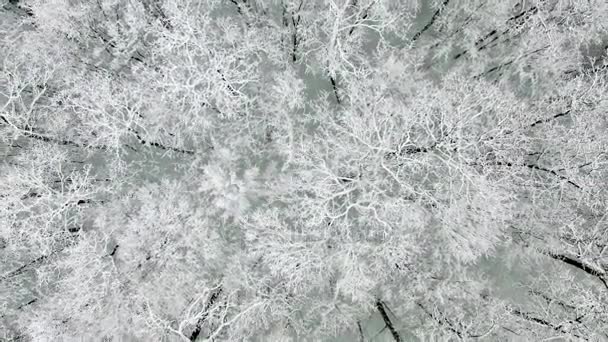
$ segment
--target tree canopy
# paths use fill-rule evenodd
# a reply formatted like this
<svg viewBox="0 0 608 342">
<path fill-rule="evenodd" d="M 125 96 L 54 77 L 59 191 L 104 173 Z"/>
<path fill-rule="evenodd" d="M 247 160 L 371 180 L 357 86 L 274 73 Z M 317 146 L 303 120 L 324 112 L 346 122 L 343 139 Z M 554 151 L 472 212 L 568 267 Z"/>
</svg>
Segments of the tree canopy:
<svg viewBox="0 0 608 342">
<path fill-rule="evenodd" d="M 608 341 L 608 3 L 604 0 L 174 0 L 4 0 L 0 12 L 0 341 L 315 341 L 335 339 L 413 341 Z"/>
</svg>

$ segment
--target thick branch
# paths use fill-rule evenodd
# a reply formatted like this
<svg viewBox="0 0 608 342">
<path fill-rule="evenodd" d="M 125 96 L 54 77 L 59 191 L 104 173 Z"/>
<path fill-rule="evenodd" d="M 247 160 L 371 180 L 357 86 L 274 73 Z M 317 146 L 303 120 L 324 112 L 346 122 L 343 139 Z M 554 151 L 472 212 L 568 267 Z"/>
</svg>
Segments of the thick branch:
<svg viewBox="0 0 608 342">
<path fill-rule="evenodd" d="M 376 303 L 376 307 L 378 310 L 386 326 L 389 330 L 395 342 L 400 342 L 402 341 L 400 336 L 389 317 L 385 309 L 384 303 L 381 301 L 377 301 Z"/>
<path fill-rule="evenodd" d="M 545 254 L 556 260 L 563 262 L 586 273 L 599 279 L 604 285 L 608 290 L 608 283 L 605 278 L 606 274 L 605 270 L 603 270 L 595 266 L 589 264 L 574 257 L 569 256 L 565 254 L 559 253 L 549 252 L 545 252 Z"/>
<path fill-rule="evenodd" d="M 334 94 L 336 98 L 337 103 L 340 104 L 341 104 L 341 102 L 340 98 L 338 94 L 337 84 L 335 79 L 333 76 L 329 76 L 330 81 L 333 89 Z"/>
<path fill-rule="evenodd" d="M 242 6 L 238 1 L 234 0 L 230 0 L 230 2 L 234 4 L 236 7 L 237 11 L 239 15 L 243 15 L 243 12 L 241 6 Z"/>
<path fill-rule="evenodd" d="M 292 61 L 295 63 L 297 60 L 297 48 L 300 42 L 300 39 L 298 39 L 298 26 L 300 22 L 301 18 L 299 12 L 301 9 L 304 2 L 305 1 L 301 0 L 299 5 L 296 11 L 298 13 L 297 20 L 295 17 L 295 13 L 292 13 L 291 18 L 292 23 L 293 27 L 293 40 L 292 57 Z"/>
<path fill-rule="evenodd" d="M 201 332 L 203 323 L 204 323 L 208 316 L 208 313 L 210 309 L 215 303 L 223 291 L 221 287 L 220 287 L 211 295 L 204 308 L 204 314 L 198 319 L 194 329 L 188 338 L 193 342 L 197 339 Z"/>
<path fill-rule="evenodd" d="M 513 314 L 526 320 L 532 322 L 554 329 L 556 329 L 555 325 L 543 319 L 536 317 L 535 317 L 528 313 L 520 311 L 516 309 L 512 309 L 511 311 Z"/>
<path fill-rule="evenodd" d="M 419 39 L 421 35 L 431 27 L 440 15 L 441 13 L 449 3 L 450 0 L 444 0 L 441 6 L 436 10 L 428 23 L 419 31 L 413 36 L 412 41 L 413 42 L 414 42 Z"/>
</svg>

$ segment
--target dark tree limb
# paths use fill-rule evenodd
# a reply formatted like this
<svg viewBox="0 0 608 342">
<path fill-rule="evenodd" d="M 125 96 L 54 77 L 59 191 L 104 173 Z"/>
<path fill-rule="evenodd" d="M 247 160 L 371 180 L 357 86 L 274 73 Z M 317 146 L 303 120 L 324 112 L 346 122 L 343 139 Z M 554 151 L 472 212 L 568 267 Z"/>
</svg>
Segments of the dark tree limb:
<svg viewBox="0 0 608 342">
<path fill-rule="evenodd" d="M 543 299 L 549 305 L 554 303 L 567 310 L 571 311 L 575 311 L 577 308 L 574 306 L 557 299 L 553 298 L 552 298 L 548 295 L 538 290 L 531 289 L 527 291 L 533 295 L 537 296 Z"/>
<path fill-rule="evenodd" d="M 231 4 L 232 2 L 236 7 L 237 11 L 239 15 L 243 15 L 243 12 L 241 6 L 243 5 L 241 4 L 236 0 L 230 0 Z"/>
<path fill-rule="evenodd" d="M 473 14 L 470 14 L 465 20 L 464 18 L 463 24 L 458 28 L 448 35 L 449 36 L 445 38 L 440 42 L 436 43 L 431 46 L 431 50 L 439 46 L 444 43 L 446 39 L 452 38 L 455 35 L 463 30 L 468 24 L 472 22 L 473 18 Z M 478 12 L 482 7 L 486 5 L 485 1 L 479 5 L 474 12 Z"/>
<path fill-rule="evenodd" d="M 174 147 L 170 146 L 164 145 L 160 143 L 146 140 L 141 137 L 138 132 L 132 129 L 129 129 L 135 136 L 142 145 L 149 145 L 160 149 L 173 151 L 176 152 L 191 155 L 195 154 L 195 152 L 191 150 L 188 150 Z"/>
<path fill-rule="evenodd" d="M 333 76 L 329 76 L 330 81 L 333 89 L 334 94 L 336 98 L 337 103 L 340 104 L 341 104 L 341 101 L 338 93 L 337 84 L 335 79 Z"/>
<path fill-rule="evenodd" d="M 61 253 L 64 249 L 70 245 L 70 242 L 57 249 L 48 254 L 40 256 L 29 262 L 21 266 L 14 270 L 4 274 L 4 275 L 0 276 L 0 283 L 4 281 L 27 272 L 31 268 L 43 263 L 48 259 L 57 254 Z"/>
<path fill-rule="evenodd" d="M 474 78 L 472 79 L 479 79 L 493 72 L 502 70 L 503 68 L 508 66 L 512 64 L 517 60 L 521 59 L 521 58 L 530 56 L 548 48 L 549 46 L 547 45 L 545 46 L 537 49 L 527 53 L 519 57 L 513 59 L 504 63 L 498 65 L 487 70 L 482 73 L 472 77 Z"/>
<path fill-rule="evenodd" d="M 76 147 L 83 148 L 89 147 L 99 149 L 108 149 L 104 146 L 86 145 L 78 143 L 68 139 L 62 139 L 51 137 L 28 131 L 21 131 L 26 136 L 40 141 L 47 142 L 51 142 L 59 145 L 70 146 Z"/>
<path fill-rule="evenodd" d="M 562 262 L 595 277 L 600 280 L 608 290 L 608 282 L 606 279 L 606 271 L 595 266 L 589 264 L 581 260 L 571 256 L 561 253 L 547 252 L 543 253 L 554 259 Z"/>
<path fill-rule="evenodd" d="M 14 270 L 7 273 L 2 276 L 0 276 L 0 282 L 19 275 L 25 272 L 30 268 L 43 262 L 50 256 L 48 255 L 43 255 L 21 266 Z"/>
<path fill-rule="evenodd" d="M 4 9 L 9 10 L 11 10 L 15 12 L 19 15 L 24 15 L 29 17 L 33 17 L 34 13 L 31 8 L 28 7 L 21 4 L 21 1 L 17 0 L 9 0 L 7 5 L 4 6 Z"/>
<path fill-rule="evenodd" d="M 449 3 L 450 0 L 444 0 L 441 6 L 436 10 L 428 23 L 419 31 L 412 37 L 412 42 L 414 42 L 419 39 L 421 35 L 429 29 L 435 22 L 445 8 Z"/>
<path fill-rule="evenodd" d="M 538 7 L 532 7 L 529 9 L 521 12 L 517 15 L 511 17 L 507 19 L 506 24 L 512 26 L 499 33 L 497 29 L 493 29 L 486 34 L 475 42 L 474 47 L 477 51 L 481 51 L 489 47 L 493 43 L 510 32 L 522 26 L 530 17 L 538 12 Z M 470 51 L 468 50 L 464 50 L 453 57 L 453 59 L 456 60 L 465 55 Z"/>
<path fill-rule="evenodd" d="M 357 321 L 357 325 L 360 339 L 359 337 L 359 341 L 361 342 L 365 342 L 365 335 L 362 328 L 360 321 Z"/>
<path fill-rule="evenodd" d="M 37 302 L 38 300 L 38 298 L 34 298 L 32 299 L 26 303 L 23 304 L 18 307 L 17 306 L 17 310 L 21 310 L 27 306 L 31 305 Z"/>
<path fill-rule="evenodd" d="M 552 170 L 533 164 L 524 164 L 524 166 L 529 168 L 532 169 L 549 173 L 555 176 L 561 180 L 565 181 L 569 184 L 577 188 L 578 189 L 582 189 L 582 187 L 565 176 L 558 174 L 556 171 Z"/>
<path fill-rule="evenodd" d="M 556 114 L 546 119 L 541 119 L 536 121 L 531 124 L 530 123 L 530 127 L 534 127 L 538 125 L 552 121 L 556 119 L 567 115 L 570 114 L 571 110 L 569 108 L 568 110 Z"/>
<path fill-rule="evenodd" d="M 583 189 L 581 186 L 571 180 L 567 177 L 560 174 L 553 170 L 542 167 L 531 163 L 517 164 L 509 162 L 504 162 L 498 161 L 493 164 L 497 166 L 518 167 L 525 167 L 530 169 L 544 172 L 548 173 L 573 186 L 578 189 Z M 471 165 L 478 165 L 474 163 L 471 163 Z"/>
<path fill-rule="evenodd" d="M 338 88 L 337 81 L 335 77 L 330 75 L 329 77 L 336 100 L 337 103 L 340 104 L 342 103 L 342 99 L 341 101 L 338 91 Z M 364 11 L 362 15 L 359 19 L 357 19 L 356 23 L 358 23 L 364 20 L 368 17 L 369 13 L 369 11 L 373 5 L 374 3 L 373 1 Z M 349 31 L 348 35 L 351 36 L 356 26 L 353 26 Z M 358 1 L 357 0 L 353 0 L 351 6 L 356 6 Z"/>
<path fill-rule="evenodd" d="M 514 63 L 515 60 L 511 60 L 507 62 L 506 62 L 491 68 L 485 71 L 484 72 L 473 77 L 473 79 L 479 79 L 491 73 L 496 71 L 500 71 L 501 69 L 510 65 Z"/>
<path fill-rule="evenodd" d="M 116 244 L 113 248 L 107 255 L 108 256 L 113 257 L 116 253 L 119 247 L 119 244 Z"/>
<path fill-rule="evenodd" d="M 90 148 L 104 150 L 108 149 L 108 147 L 104 145 L 89 145 L 77 142 L 72 140 L 66 139 L 62 139 L 45 135 L 35 132 L 40 130 L 29 127 L 19 127 L 13 124 L 9 121 L 4 116 L 0 115 L 0 120 L 6 124 L 14 128 L 23 135 L 29 138 L 49 143 L 53 143 L 59 145 L 76 147 L 81 148 Z"/>
<path fill-rule="evenodd" d="M 230 92 L 233 96 L 238 96 L 240 95 L 237 91 L 230 83 L 220 69 L 216 69 L 216 71 L 220 76 L 222 80 L 226 85 L 226 87 Z"/>
<path fill-rule="evenodd" d="M 512 313 L 517 316 L 523 318 L 528 321 L 542 325 L 549 328 L 556 329 L 555 325 L 543 319 L 536 317 L 529 313 L 523 312 L 519 310 L 515 309 L 512 309 L 511 312 Z"/>
<path fill-rule="evenodd" d="M 418 302 L 417 304 L 426 314 L 440 325 L 446 328 L 450 331 L 455 334 L 461 339 L 462 339 L 464 335 L 463 334 L 460 330 L 456 328 L 452 322 L 447 319 L 442 318 L 438 317 L 429 310 L 421 303 Z"/>
<path fill-rule="evenodd" d="M 395 328 L 387 313 L 385 308 L 385 304 L 381 301 L 377 301 L 376 303 L 376 307 L 380 314 L 385 324 L 385 325 L 389 330 L 395 342 L 400 342 L 402 341 L 401 337 Z"/>
<path fill-rule="evenodd" d="M 168 30 L 172 30 L 173 26 L 169 18 L 168 18 L 160 4 L 155 4 L 155 5 L 152 12 L 153 17 L 154 17 L 159 20 L 164 28 Z"/>
<path fill-rule="evenodd" d="M 540 325 L 558 332 L 566 334 L 570 334 L 580 339 L 587 341 L 590 339 L 584 337 L 579 334 L 573 332 L 569 333 L 562 324 L 555 324 L 548 321 L 544 319 L 537 317 L 530 313 L 521 311 L 517 309 L 511 309 L 511 313 L 516 316 L 530 322 Z M 571 321 L 571 323 L 575 323 L 575 321 Z"/>
<path fill-rule="evenodd" d="M 357 26 L 356 25 L 361 22 L 367 19 L 368 15 L 369 15 L 369 11 L 371 8 L 375 3 L 376 2 L 371 2 L 368 7 L 364 9 L 364 10 L 361 16 L 356 20 L 355 25 L 353 25 L 349 31 L 348 35 L 351 36 Z M 352 5 L 353 7 L 357 6 L 358 1 L 357 0 L 353 0 Z"/>
<path fill-rule="evenodd" d="M 299 39 L 298 34 L 298 27 L 301 20 L 301 16 L 299 13 L 303 5 L 304 1 L 302 0 L 301 0 L 296 12 L 292 12 L 291 16 L 291 20 L 293 28 L 292 41 L 293 46 L 292 49 L 292 61 L 295 63 L 297 60 L 297 49 L 301 39 Z M 298 13 L 297 18 L 296 17 L 296 13 Z"/>
<path fill-rule="evenodd" d="M 204 314 L 198 319 L 194 329 L 188 338 L 192 342 L 196 341 L 202 330 L 202 326 L 206 320 L 208 316 L 208 312 L 210 309 L 216 302 L 221 294 L 223 290 L 221 287 L 214 291 L 211 295 L 204 308 Z"/>
</svg>

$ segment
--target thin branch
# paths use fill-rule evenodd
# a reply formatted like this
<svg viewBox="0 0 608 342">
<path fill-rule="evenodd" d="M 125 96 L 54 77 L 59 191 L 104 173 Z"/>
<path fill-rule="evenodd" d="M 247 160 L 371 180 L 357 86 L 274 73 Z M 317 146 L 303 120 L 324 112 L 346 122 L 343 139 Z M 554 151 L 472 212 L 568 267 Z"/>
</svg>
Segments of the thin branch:
<svg viewBox="0 0 608 342">
<path fill-rule="evenodd" d="M 472 21 L 474 13 L 478 12 L 481 8 L 487 4 L 486 2 L 482 2 L 466 19 L 465 18 L 462 25 L 451 33 L 445 38 L 441 41 L 431 46 L 431 49 L 433 49 L 444 43 L 447 39 L 451 38 L 461 31 Z"/>
<path fill-rule="evenodd" d="M 550 297 L 546 294 L 540 291 L 532 289 L 531 288 L 528 292 L 533 295 L 540 297 L 548 304 L 556 303 L 557 304 L 561 307 L 568 310 L 574 311 L 577 309 L 575 306 L 565 303 L 564 302 Z"/>
<path fill-rule="evenodd" d="M 109 148 L 104 145 L 89 145 L 81 143 L 76 142 L 68 139 L 62 139 L 54 137 L 48 136 L 39 133 L 33 132 L 39 130 L 29 127 L 23 128 L 15 125 L 8 121 L 4 116 L 0 115 L 0 119 L 5 123 L 9 125 L 19 132 L 23 135 L 30 138 L 41 141 L 46 142 L 52 143 L 65 146 L 71 146 L 81 148 L 91 148 L 105 150 Z"/>
<path fill-rule="evenodd" d="M 524 164 L 524 166 L 528 167 L 528 168 L 541 171 L 552 174 L 553 175 L 557 177 L 561 180 L 565 181 L 569 184 L 577 188 L 578 189 L 582 189 L 582 187 L 565 176 L 558 174 L 556 171 L 552 170 L 532 164 Z"/>
<path fill-rule="evenodd" d="M 142 145 L 148 145 L 159 148 L 164 150 L 168 150 L 180 153 L 191 155 L 195 154 L 195 152 L 191 150 L 188 150 L 164 145 L 160 143 L 146 140 L 141 137 L 138 132 L 132 129 L 129 129 L 130 131 L 134 133 L 134 134 L 138 140 Z"/>
<path fill-rule="evenodd" d="M 511 24 L 514 26 L 509 27 L 505 30 L 499 33 L 496 29 L 493 29 L 481 38 L 475 42 L 474 46 L 477 51 L 481 51 L 489 47 L 493 43 L 497 41 L 500 37 L 504 36 L 514 29 L 516 29 L 523 25 L 530 17 L 538 12 L 537 6 L 524 11 L 512 17 L 506 20 L 507 25 Z M 465 55 L 470 51 L 468 50 L 464 50 L 453 57 L 454 61 Z M 489 41 L 486 41 L 491 38 L 493 38 Z"/>
<path fill-rule="evenodd" d="M 216 69 L 216 71 L 220 76 L 222 80 L 226 85 L 227 88 L 233 96 L 238 96 L 240 95 L 238 91 L 234 88 L 226 78 L 222 71 L 220 69 Z"/>
<path fill-rule="evenodd" d="M 360 321 L 357 321 L 357 325 L 360 338 L 359 340 L 360 342 L 364 342 L 366 341 L 364 332 L 363 331 Z"/>
<path fill-rule="evenodd" d="M 540 325 L 554 329 L 556 329 L 555 325 L 543 319 L 533 316 L 529 313 L 523 312 L 516 309 L 511 309 L 511 313 L 528 321 L 536 323 Z"/>
<path fill-rule="evenodd" d="M 564 181 L 578 189 L 583 189 L 581 186 L 571 180 L 567 177 L 557 173 L 556 171 L 539 166 L 531 163 L 517 164 L 509 162 L 504 162 L 498 161 L 493 164 L 497 166 L 520 167 L 525 167 L 534 170 L 540 171 L 551 174 L 559 179 Z M 471 165 L 478 165 L 475 163 L 471 163 Z"/>
<path fill-rule="evenodd" d="M 453 323 L 446 319 L 439 317 L 438 317 L 425 307 L 425 306 L 418 302 L 419 303 L 416 303 L 426 314 L 434 320 L 440 325 L 446 328 L 450 331 L 454 333 L 461 339 L 463 338 L 463 333 L 458 329 L 454 327 Z"/>
<path fill-rule="evenodd" d="M 14 277 L 23 273 L 32 267 L 45 261 L 49 256 L 50 255 L 43 255 L 31 261 L 12 271 L 7 273 L 0 277 L 0 282 L 1 282 L 7 279 Z"/>
<path fill-rule="evenodd" d="M 364 11 L 360 18 L 357 19 L 354 25 L 353 24 L 351 28 L 349 31 L 348 35 L 351 36 L 353 33 L 358 24 L 366 20 L 369 14 L 369 11 L 371 8 L 375 3 L 376 2 L 371 2 L 367 8 L 366 7 Z M 358 1 L 354 0 L 352 6 L 356 6 Z"/>
<path fill-rule="evenodd" d="M 517 309 L 511 309 L 511 313 L 518 317 L 522 318 L 528 321 L 551 329 L 564 334 L 569 334 L 562 324 L 557 325 L 550 322 L 541 318 L 537 317 L 530 313 L 524 312 Z M 572 332 L 571 334 L 576 337 L 587 341 L 590 340 L 578 334 Z"/>
<path fill-rule="evenodd" d="M 51 257 L 61 252 L 71 244 L 67 244 L 53 251 L 49 254 L 43 255 L 21 266 L 14 270 L 4 274 L 4 275 L 0 276 L 0 283 L 6 280 L 22 274 L 26 272 L 31 268 L 42 263 Z"/>
<path fill-rule="evenodd" d="M 513 59 L 509 61 L 489 69 L 480 74 L 473 76 L 473 79 L 478 79 L 487 75 L 495 71 L 499 71 L 503 68 L 512 64 L 516 61 L 534 54 L 546 49 L 550 46 L 548 45 L 542 47 L 524 54 Z"/>
<path fill-rule="evenodd" d="M 537 125 L 549 122 L 556 119 L 567 115 L 570 114 L 571 110 L 569 109 L 563 112 L 559 113 L 558 113 L 549 118 L 545 119 L 541 119 L 534 122 L 535 123 L 530 124 L 530 127 L 534 127 Z"/>
</svg>

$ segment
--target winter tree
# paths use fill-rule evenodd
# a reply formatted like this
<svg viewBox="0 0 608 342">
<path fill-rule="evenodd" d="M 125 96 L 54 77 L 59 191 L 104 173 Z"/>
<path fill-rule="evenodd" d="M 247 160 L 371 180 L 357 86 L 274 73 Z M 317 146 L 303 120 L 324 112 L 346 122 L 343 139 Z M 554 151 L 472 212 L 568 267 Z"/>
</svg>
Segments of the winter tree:
<svg viewBox="0 0 608 342">
<path fill-rule="evenodd" d="M 601 0 L 406 0 L 95 0 L 7 0 L 0 4 L 0 340 L 14 341 L 300 341 L 341 340 L 376 341 L 608 341 L 608 106 L 608 24 L 608 2 Z"/>
</svg>

